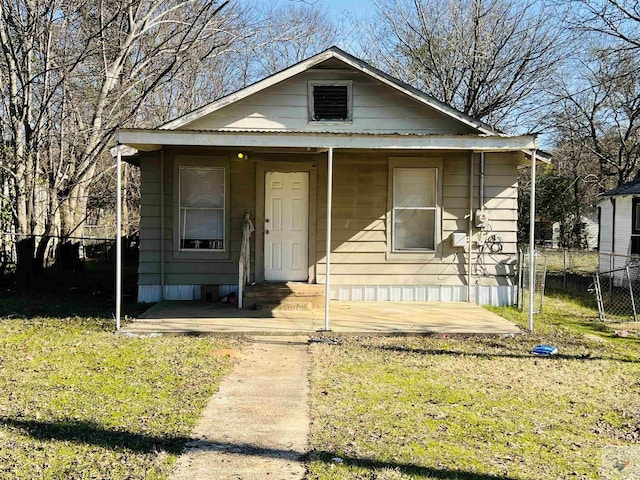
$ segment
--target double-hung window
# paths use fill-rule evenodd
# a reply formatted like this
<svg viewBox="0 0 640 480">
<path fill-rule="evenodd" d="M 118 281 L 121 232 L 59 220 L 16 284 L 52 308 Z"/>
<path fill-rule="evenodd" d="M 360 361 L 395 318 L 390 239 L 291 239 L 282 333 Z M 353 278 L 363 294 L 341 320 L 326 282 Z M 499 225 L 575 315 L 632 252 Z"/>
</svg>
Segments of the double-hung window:
<svg viewBox="0 0 640 480">
<path fill-rule="evenodd" d="M 225 167 L 193 166 L 179 166 L 179 242 L 181 251 L 203 251 L 222 252 L 226 251 L 225 238 L 225 187 Z"/>
<path fill-rule="evenodd" d="M 391 252 L 433 252 L 437 250 L 439 234 L 438 229 L 439 215 L 438 208 L 438 168 L 430 167 L 393 167 L 392 172 L 391 238 L 392 245 Z"/>
</svg>

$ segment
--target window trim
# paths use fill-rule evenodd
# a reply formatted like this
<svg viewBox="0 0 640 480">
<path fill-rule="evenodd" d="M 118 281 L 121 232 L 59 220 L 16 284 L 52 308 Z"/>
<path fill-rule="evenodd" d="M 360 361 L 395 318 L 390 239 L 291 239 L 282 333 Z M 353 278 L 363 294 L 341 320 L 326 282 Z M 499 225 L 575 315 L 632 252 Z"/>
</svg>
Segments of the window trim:
<svg viewBox="0 0 640 480">
<path fill-rule="evenodd" d="M 222 261 L 230 259 L 230 250 L 229 246 L 230 236 L 230 162 L 228 158 L 224 157 L 202 156 L 176 156 L 174 160 L 173 177 L 174 192 L 173 197 L 173 210 L 174 214 L 173 225 L 173 246 L 172 251 L 174 260 L 205 260 Z M 198 249 L 181 249 L 180 212 L 181 208 L 180 201 L 180 173 L 181 167 L 206 168 L 222 168 L 224 172 L 224 204 L 223 215 L 224 221 L 223 250 Z"/>
<path fill-rule="evenodd" d="M 435 198 L 437 196 L 438 176 L 438 169 L 433 167 L 394 167 L 392 180 L 393 184 L 392 188 L 393 192 L 391 216 L 391 228 L 392 232 L 391 241 L 392 244 L 391 249 L 392 252 L 431 252 L 436 250 L 436 234 L 437 226 L 436 222 L 437 218 L 436 212 L 438 207 Z M 433 236 L 434 248 L 400 248 L 396 246 L 396 218 L 399 210 L 426 211 L 434 211 L 434 229 Z M 436 189 L 436 194 L 434 195 L 434 202 L 433 206 L 420 206 L 406 207 L 396 206 L 396 194 L 399 189 L 396 182 L 398 174 L 400 170 L 419 170 L 429 170 L 435 172 L 435 180 L 434 185 Z"/>
<path fill-rule="evenodd" d="M 637 211 L 640 206 L 640 197 L 633 197 L 631 200 L 631 213 L 632 217 L 631 220 L 630 251 L 629 249 L 631 255 L 640 255 L 640 222 L 638 222 L 638 212 Z M 636 248 L 633 248 L 635 244 Z"/>
<path fill-rule="evenodd" d="M 389 157 L 388 162 L 388 182 L 386 230 L 387 234 L 387 245 L 386 260 L 401 260 L 411 261 L 420 260 L 427 260 L 442 257 L 442 192 L 443 162 L 441 157 Z M 394 186 L 395 182 L 394 171 L 398 168 L 431 168 L 436 170 L 436 187 L 435 206 L 427 208 L 435 211 L 434 249 L 412 249 L 394 250 L 395 241 L 394 236 Z"/>
<path fill-rule="evenodd" d="M 631 234 L 640 234 L 640 224 L 638 221 L 636 209 L 640 206 L 640 197 L 632 197 L 632 207 L 631 211 L 632 217 L 632 225 Z"/>
<path fill-rule="evenodd" d="M 326 125 L 337 124 L 350 124 L 353 120 L 353 80 L 309 80 L 307 86 L 308 99 L 307 103 L 308 109 L 308 123 L 313 124 L 322 124 Z M 347 119 L 343 120 L 314 120 L 314 98 L 313 94 L 316 86 L 347 86 Z"/>
<path fill-rule="evenodd" d="M 227 213 L 226 187 L 225 183 L 226 173 L 225 168 L 220 166 L 205 166 L 179 165 L 178 190 L 179 214 L 179 245 L 178 247 L 181 252 L 201 251 L 206 252 L 225 252 L 227 247 L 225 240 L 225 236 L 226 230 L 225 225 Z M 182 178 L 182 173 L 186 170 L 222 171 L 224 192 L 223 199 L 223 203 L 222 207 L 188 207 L 182 205 L 182 189 L 183 185 Z M 222 239 L 223 248 L 214 249 L 210 248 L 206 248 L 201 250 L 197 248 L 187 248 L 183 246 L 182 228 L 186 225 L 187 211 L 222 211 L 222 224 L 223 234 Z"/>
</svg>

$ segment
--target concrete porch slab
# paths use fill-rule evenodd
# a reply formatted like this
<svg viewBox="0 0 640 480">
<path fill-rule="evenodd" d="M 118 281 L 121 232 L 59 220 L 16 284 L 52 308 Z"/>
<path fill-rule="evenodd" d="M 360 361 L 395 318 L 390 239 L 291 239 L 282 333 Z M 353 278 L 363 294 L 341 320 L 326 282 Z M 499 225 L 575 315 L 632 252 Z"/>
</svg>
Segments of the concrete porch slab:
<svg viewBox="0 0 640 480">
<path fill-rule="evenodd" d="M 330 331 L 340 334 L 370 334 L 389 335 L 412 334 L 517 334 L 522 332 L 517 326 L 503 318 L 476 305 L 462 302 L 350 302 L 332 301 L 330 311 Z M 135 335 L 166 334 L 182 335 L 197 334 L 224 334 L 281 335 L 314 334 L 324 328 L 324 309 L 300 310 L 241 310 L 203 302 L 183 301 L 166 301 L 156 304 L 138 318 L 122 328 L 120 333 Z"/>
</svg>

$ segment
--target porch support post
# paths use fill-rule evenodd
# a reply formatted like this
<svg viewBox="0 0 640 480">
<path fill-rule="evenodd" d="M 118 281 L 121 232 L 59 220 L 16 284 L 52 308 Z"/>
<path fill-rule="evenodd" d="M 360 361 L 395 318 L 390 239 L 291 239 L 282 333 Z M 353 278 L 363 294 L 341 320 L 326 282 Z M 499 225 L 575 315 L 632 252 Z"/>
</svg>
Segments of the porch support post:
<svg viewBox="0 0 640 480">
<path fill-rule="evenodd" d="M 166 288 L 165 283 L 165 201 L 164 178 L 164 148 L 160 152 L 160 198 L 161 196 L 160 205 L 160 277 L 161 289 L 160 300 L 164 301 L 166 296 L 165 292 Z"/>
<path fill-rule="evenodd" d="M 529 249 L 529 310 L 528 314 L 529 318 L 529 328 L 530 332 L 533 332 L 534 325 L 533 321 L 534 309 L 535 277 L 535 244 L 534 240 L 535 228 L 535 209 L 536 203 L 535 199 L 536 169 L 536 150 L 534 149 L 531 156 L 531 176 L 530 199 L 530 214 Z"/>
<path fill-rule="evenodd" d="M 331 224 L 332 204 L 332 187 L 333 153 L 333 147 L 329 147 L 327 159 L 327 210 L 326 233 L 326 261 L 325 284 L 325 301 L 324 330 L 329 331 L 330 287 L 330 266 L 331 244 L 331 232 L 332 228 Z"/>
<path fill-rule="evenodd" d="M 121 149 L 121 145 L 119 142 L 116 147 L 117 151 L 116 167 L 117 173 L 116 212 L 116 274 L 115 272 L 116 278 L 116 304 L 115 308 L 116 326 L 116 330 L 120 330 L 121 304 L 121 293 L 122 287 L 121 283 L 122 271 L 121 232 L 122 213 L 121 182 L 122 182 L 121 175 L 122 166 Z"/>
<path fill-rule="evenodd" d="M 469 179 L 469 211 L 467 247 L 468 247 L 467 270 L 467 302 L 472 303 L 471 285 L 472 273 L 472 246 L 473 224 L 473 186 L 474 182 L 473 178 L 474 172 L 474 152 L 472 152 L 470 156 Z"/>
</svg>

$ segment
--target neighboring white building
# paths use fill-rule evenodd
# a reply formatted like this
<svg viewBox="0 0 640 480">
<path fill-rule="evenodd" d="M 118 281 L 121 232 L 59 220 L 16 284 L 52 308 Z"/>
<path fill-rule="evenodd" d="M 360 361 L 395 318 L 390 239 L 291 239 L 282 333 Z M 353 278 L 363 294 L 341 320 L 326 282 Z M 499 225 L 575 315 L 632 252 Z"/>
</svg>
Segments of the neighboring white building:
<svg viewBox="0 0 640 480">
<path fill-rule="evenodd" d="M 628 264 L 628 256 L 640 255 L 640 180 L 623 185 L 601 195 L 598 204 L 599 231 L 600 271 L 607 271 L 613 269 L 622 268 Z"/>
<path fill-rule="evenodd" d="M 583 215 L 580 217 L 581 221 L 584 225 L 584 231 L 586 235 L 586 248 L 589 250 L 594 250 L 598 248 L 599 226 L 598 214 L 596 212 L 591 214 Z M 559 248 L 560 240 L 560 222 L 555 222 L 552 226 L 552 248 Z"/>
</svg>

